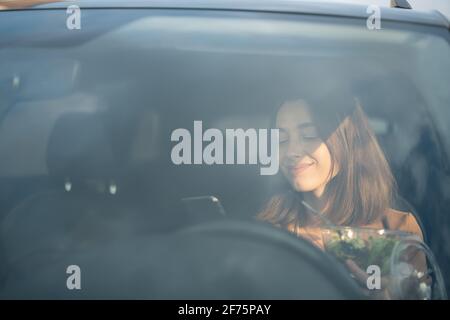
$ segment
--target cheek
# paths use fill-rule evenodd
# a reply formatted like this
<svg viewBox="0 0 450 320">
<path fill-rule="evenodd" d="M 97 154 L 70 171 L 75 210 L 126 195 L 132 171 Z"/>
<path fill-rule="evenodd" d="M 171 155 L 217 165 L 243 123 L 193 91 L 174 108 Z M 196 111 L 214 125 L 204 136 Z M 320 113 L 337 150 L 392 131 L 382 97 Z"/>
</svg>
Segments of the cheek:
<svg viewBox="0 0 450 320">
<path fill-rule="evenodd" d="M 281 166 L 283 166 L 287 164 L 288 157 L 286 156 L 286 152 L 283 150 L 286 149 L 280 146 L 279 151 L 279 162 Z"/>
<path fill-rule="evenodd" d="M 325 178 L 329 175 L 330 171 L 332 168 L 332 162 L 331 155 L 327 146 L 323 143 L 312 153 L 312 157 L 316 160 L 316 173 Z"/>
</svg>

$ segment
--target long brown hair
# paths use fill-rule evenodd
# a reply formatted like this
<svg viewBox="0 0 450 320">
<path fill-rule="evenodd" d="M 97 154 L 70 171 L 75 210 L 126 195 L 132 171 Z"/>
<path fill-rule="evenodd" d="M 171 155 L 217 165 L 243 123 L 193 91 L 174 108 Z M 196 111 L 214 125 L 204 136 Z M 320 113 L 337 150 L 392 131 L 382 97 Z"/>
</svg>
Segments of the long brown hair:
<svg viewBox="0 0 450 320">
<path fill-rule="evenodd" d="M 391 205 L 395 190 L 395 181 L 388 163 L 363 110 L 357 99 L 341 96 L 337 98 L 326 96 L 327 100 L 332 102 L 334 107 L 328 108 L 323 99 L 319 100 L 301 98 L 311 107 L 311 112 L 322 139 L 330 151 L 333 167 L 337 164 L 339 168 L 338 172 L 327 184 L 323 195 L 325 204 L 322 214 L 333 223 L 337 225 L 356 226 L 363 226 L 378 220 Z M 307 213 L 301 201 L 303 197 L 302 193 L 294 190 L 283 177 L 283 187 L 272 196 L 263 209 L 257 216 L 257 218 L 282 227 L 293 226 L 306 226 L 312 224 L 314 220 Z M 334 112 L 329 110 L 339 110 Z"/>
</svg>

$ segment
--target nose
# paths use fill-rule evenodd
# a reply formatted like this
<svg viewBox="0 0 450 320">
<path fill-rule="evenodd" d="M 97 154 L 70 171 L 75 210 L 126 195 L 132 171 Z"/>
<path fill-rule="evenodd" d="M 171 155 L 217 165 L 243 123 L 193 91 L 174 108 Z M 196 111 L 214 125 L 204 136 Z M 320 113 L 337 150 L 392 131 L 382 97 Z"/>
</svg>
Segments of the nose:
<svg viewBox="0 0 450 320">
<path fill-rule="evenodd" d="M 304 149 L 304 144 L 297 140 L 293 139 L 289 141 L 287 150 L 286 155 L 289 159 L 299 159 L 305 156 L 306 154 L 305 147 Z"/>
</svg>

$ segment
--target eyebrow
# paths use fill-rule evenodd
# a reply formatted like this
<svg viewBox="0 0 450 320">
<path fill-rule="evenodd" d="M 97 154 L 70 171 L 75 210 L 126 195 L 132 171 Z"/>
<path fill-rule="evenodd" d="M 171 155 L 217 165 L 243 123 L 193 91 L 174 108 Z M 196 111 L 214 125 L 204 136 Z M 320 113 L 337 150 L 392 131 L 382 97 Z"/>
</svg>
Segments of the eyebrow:
<svg viewBox="0 0 450 320">
<path fill-rule="evenodd" d="M 313 124 L 315 123 L 310 122 L 306 122 L 304 123 L 298 124 L 297 127 L 299 129 L 312 128 L 310 127 L 314 128 L 317 127 Z M 276 129 L 280 129 L 278 130 L 286 132 L 287 130 L 284 128 L 279 127 Z"/>
</svg>

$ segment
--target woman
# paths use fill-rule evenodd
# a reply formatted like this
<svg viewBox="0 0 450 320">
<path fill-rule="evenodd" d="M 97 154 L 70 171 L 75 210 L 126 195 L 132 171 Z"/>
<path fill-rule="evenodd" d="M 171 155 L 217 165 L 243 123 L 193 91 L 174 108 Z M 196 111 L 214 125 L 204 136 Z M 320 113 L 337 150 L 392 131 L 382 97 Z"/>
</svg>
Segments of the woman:
<svg viewBox="0 0 450 320">
<path fill-rule="evenodd" d="M 397 230 L 408 232 L 416 235 L 422 239 L 422 233 L 418 223 L 411 213 L 394 210 L 392 204 L 395 193 L 395 182 L 386 159 L 359 103 L 349 95 L 339 94 L 331 94 L 321 97 L 288 101 L 282 104 L 277 113 L 275 121 L 280 135 L 279 155 L 281 172 L 284 178 L 285 185 L 268 202 L 264 209 L 258 214 L 258 218 L 291 231 L 323 249 L 321 228 L 327 225 L 362 227 Z M 347 261 L 347 265 L 355 276 L 365 283 L 365 273 L 353 261 Z M 419 258 L 416 263 L 423 266 L 423 258 Z"/>
</svg>

